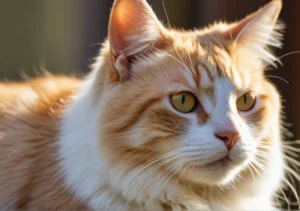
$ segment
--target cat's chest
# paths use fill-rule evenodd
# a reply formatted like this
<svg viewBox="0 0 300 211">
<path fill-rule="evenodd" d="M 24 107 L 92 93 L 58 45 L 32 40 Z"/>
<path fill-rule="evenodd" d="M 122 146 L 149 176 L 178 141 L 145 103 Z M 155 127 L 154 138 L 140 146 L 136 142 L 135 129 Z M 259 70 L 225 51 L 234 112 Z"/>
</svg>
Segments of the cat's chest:
<svg viewBox="0 0 300 211">
<path fill-rule="evenodd" d="M 144 184 L 144 187 L 139 187 L 141 191 L 133 191 L 138 194 L 129 198 L 125 195 L 115 189 L 107 188 L 100 188 L 98 193 L 94 195 L 89 199 L 89 203 L 92 208 L 96 211 L 108 210 L 125 211 L 184 211 L 188 211 L 211 210 L 207 204 L 204 199 L 197 195 L 193 192 L 188 193 L 182 189 L 176 189 L 174 184 L 174 189 L 170 190 L 162 189 L 155 196 L 151 191 L 147 192 Z"/>
</svg>

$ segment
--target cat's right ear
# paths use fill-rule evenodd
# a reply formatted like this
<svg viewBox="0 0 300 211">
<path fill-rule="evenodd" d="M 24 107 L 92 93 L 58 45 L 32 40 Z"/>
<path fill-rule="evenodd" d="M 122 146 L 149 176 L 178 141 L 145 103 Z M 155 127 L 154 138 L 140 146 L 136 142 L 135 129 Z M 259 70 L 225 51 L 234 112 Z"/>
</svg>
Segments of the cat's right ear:
<svg viewBox="0 0 300 211">
<path fill-rule="evenodd" d="M 145 0 L 115 0 L 111 13 L 109 26 L 108 35 L 112 56 L 113 65 L 119 72 L 121 79 L 126 78 L 130 67 L 131 58 L 135 56 L 146 52 L 150 48 L 162 41 L 164 32 L 165 30 L 151 8 Z"/>
</svg>

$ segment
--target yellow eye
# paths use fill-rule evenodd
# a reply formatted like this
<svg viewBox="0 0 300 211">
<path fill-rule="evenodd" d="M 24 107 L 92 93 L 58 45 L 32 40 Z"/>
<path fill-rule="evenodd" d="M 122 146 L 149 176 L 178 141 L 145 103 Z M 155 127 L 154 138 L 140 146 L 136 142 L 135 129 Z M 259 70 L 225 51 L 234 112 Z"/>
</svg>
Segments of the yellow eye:
<svg viewBox="0 0 300 211">
<path fill-rule="evenodd" d="M 254 93 L 252 92 L 248 92 L 246 93 L 237 99 L 236 104 L 236 105 L 238 109 L 238 110 L 243 111 L 247 111 L 251 110 L 254 106 L 256 101 L 256 97 Z"/>
<path fill-rule="evenodd" d="M 192 111 L 194 108 L 196 104 L 196 99 L 194 95 L 192 93 L 188 92 L 179 92 L 181 93 L 173 94 L 171 97 L 171 102 L 174 108 L 179 111 L 183 113 L 187 113 Z"/>
</svg>

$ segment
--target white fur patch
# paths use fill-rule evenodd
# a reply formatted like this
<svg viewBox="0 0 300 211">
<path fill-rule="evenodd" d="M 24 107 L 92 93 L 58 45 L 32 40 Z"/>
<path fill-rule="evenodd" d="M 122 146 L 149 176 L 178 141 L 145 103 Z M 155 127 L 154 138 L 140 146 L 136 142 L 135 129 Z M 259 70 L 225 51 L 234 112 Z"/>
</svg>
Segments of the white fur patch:
<svg viewBox="0 0 300 211">
<path fill-rule="evenodd" d="M 66 185 L 72 190 L 74 190 L 77 195 L 85 201 L 89 200 L 93 201 L 98 188 L 100 187 L 102 183 L 101 179 L 103 178 L 103 170 L 104 165 L 101 161 L 101 155 L 99 154 L 97 128 L 98 115 L 95 113 L 98 109 L 91 109 L 92 101 L 93 101 L 91 92 L 93 81 L 95 77 L 95 73 L 92 73 L 74 98 L 74 103 L 66 111 L 62 124 L 60 138 L 58 143 L 59 149 L 59 157 L 61 161 L 62 173 L 65 177 Z"/>
<path fill-rule="evenodd" d="M 212 86 L 212 82 L 208 75 L 207 71 L 211 71 L 209 70 L 205 70 L 203 66 L 199 64 L 198 66 L 198 70 L 200 73 L 200 81 L 201 87 L 206 88 L 208 88 Z"/>
</svg>

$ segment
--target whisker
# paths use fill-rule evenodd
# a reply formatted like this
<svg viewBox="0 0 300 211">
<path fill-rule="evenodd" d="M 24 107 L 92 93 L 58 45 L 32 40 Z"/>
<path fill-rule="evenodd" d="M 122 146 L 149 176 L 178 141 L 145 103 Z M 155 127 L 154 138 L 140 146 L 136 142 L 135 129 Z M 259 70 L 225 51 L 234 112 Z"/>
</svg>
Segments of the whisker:
<svg viewBox="0 0 300 211">
<path fill-rule="evenodd" d="M 299 196 L 296 190 L 290 182 L 284 178 L 283 177 L 283 181 L 286 182 L 286 183 L 291 189 L 293 193 L 296 198 L 298 205 L 298 209 L 300 209 L 300 201 Z"/>
<path fill-rule="evenodd" d="M 190 69 L 182 62 L 184 61 L 181 61 L 169 53 L 168 52 L 164 52 L 159 49 L 154 47 L 157 51 L 165 53 L 176 61 L 180 63 L 182 65 L 187 69 Z"/>
<path fill-rule="evenodd" d="M 194 74 L 196 73 L 195 68 L 194 70 L 194 66 L 191 59 L 190 53 L 187 51 L 187 53 L 189 60 L 190 64 Z"/>
<path fill-rule="evenodd" d="M 162 4 L 163 8 L 167 21 L 169 28 L 171 28 L 171 26 L 167 12 L 165 5 L 164 0 L 162 0 Z"/>
<path fill-rule="evenodd" d="M 285 57 L 293 54 L 297 54 L 300 53 L 300 51 L 292 51 L 294 52 L 290 52 L 283 55 L 277 58 L 276 60 L 279 60 Z"/>
<path fill-rule="evenodd" d="M 288 84 L 290 83 L 286 80 L 278 76 L 268 75 L 267 74 L 266 78 L 275 78 L 279 79 Z"/>
<path fill-rule="evenodd" d="M 259 162 L 258 161 L 257 159 L 254 163 L 257 167 L 264 171 L 264 172 L 269 173 L 265 168 L 264 165 Z"/>
<path fill-rule="evenodd" d="M 289 172 L 299 181 L 300 181 L 300 177 L 298 173 L 293 169 L 286 165 L 284 165 L 284 168 Z"/>
<path fill-rule="evenodd" d="M 290 209 L 290 201 L 283 190 L 281 189 L 283 188 L 279 188 L 279 189 L 285 200 L 287 204 L 288 208 L 289 211 Z"/>
<path fill-rule="evenodd" d="M 265 168 L 264 164 L 262 164 L 267 162 L 267 159 L 266 158 L 259 155 L 256 155 L 259 157 L 256 157 L 256 161 L 261 168 Z M 265 172 L 267 171 L 265 170 L 264 170 Z"/>
<path fill-rule="evenodd" d="M 276 200 L 278 209 L 280 207 L 282 207 L 282 202 L 283 201 L 286 201 L 285 198 L 280 195 L 278 194 L 280 193 L 275 193 L 274 196 Z M 279 200 L 283 200 L 281 201 Z"/>
<path fill-rule="evenodd" d="M 261 143 L 257 145 L 257 148 L 267 149 L 271 149 L 273 147 L 267 144 L 263 144 Z"/>
<path fill-rule="evenodd" d="M 285 144 L 290 145 L 296 145 L 300 144 L 300 140 L 296 140 L 294 141 L 287 141 L 283 142 L 284 146 Z"/>
<path fill-rule="evenodd" d="M 262 158 L 265 158 L 263 159 L 269 158 L 270 154 L 271 153 L 263 151 L 258 148 L 257 149 L 256 155 L 258 155 Z"/>
<path fill-rule="evenodd" d="M 149 199 L 146 204 L 145 207 L 146 210 L 148 203 L 149 205 L 150 200 L 154 198 L 157 193 L 155 193 L 159 186 L 161 190 L 163 187 L 170 179 L 180 168 L 183 163 L 185 163 L 185 161 L 180 160 L 176 162 L 170 166 L 171 170 L 164 175 L 161 180 L 156 186 L 150 195 Z M 170 172 L 173 172 L 165 181 L 162 185 L 161 183 L 164 181 L 165 177 L 167 177 Z M 162 175 L 161 173 L 160 176 Z M 173 166 L 175 167 L 172 167 Z"/>
<path fill-rule="evenodd" d="M 124 196 L 132 189 L 136 186 L 146 177 L 153 171 L 158 168 L 167 163 L 177 158 L 179 156 L 172 157 L 176 152 L 169 152 L 171 153 L 167 153 L 165 156 L 161 156 L 157 159 L 153 161 L 147 165 L 145 166 L 136 173 L 131 180 L 144 170 L 149 167 L 149 166 L 154 164 L 166 158 L 171 157 L 168 161 L 163 162 L 157 166 L 154 166 L 149 169 L 140 176 L 132 183 L 131 184 L 124 192 Z"/>
<path fill-rule="evenodd" d="M 292 159 L 294 158 L 285 157 L 288 165 L 293 169 L 299 172 L 300 171 L 299 164 L 296 163 L 299 161 Z M 287 176 L 288 176 L 290 181 L 294 184 L 296 184 L 295 179 L 294 181 L 294 176 L 291 172 L 287 172 Z M 298 181 L 300 182 L 299 179 Z"/>
<path fill-rule="evenodd" d="M 288 155 L 290 155 L 296 158 L 300 158 L 300 154 L 297 154 L 297 153 L 290 150 L 284 149 L 283 147 L 283 152 Z"/>
<path fill-rule="evenodd" d="M 286 145 L 282 145 L 283 148 L 296 152 L 300 152 L 300 148 L 298 148 Z"/>
<path fill-rule="evenodd" d="M 259 145 L 268 146 L 272 146 L 271 145 L 270 143 L 265 141 L 262 141 L 257 144 Z"/>
<path fill-rule="evenodd" d="M 255 177 L 253 172 L 252 167 L 253 166 L 249 165 L 249 169 L 252 176 L 253 180 L 255 180 Z"/>
<path fill-rule="evenodd" d="M 267 173 L 269 173 L 265 168 L 265 166 L 256 159 L 258 158 L 254 159 L 252 162 L 254 170 L 255 168 L 255 166 Z M 257 169 L 257 174 L 259 172 Z M 260 172 L 259 175 L 260 176 L 261 176 Z"/>
<path fill-rule="evenodd" d="M 262 151 L 258 149 L 256 153 L 256 154 L 261 155 L 267 157 L 270 155 L 268 152 Z"/>
<path fill-rule="evenodd" d="M 175 51 L 180 59 L 182 63 L 184 62 L 176 47 L 173 42 L 172 45 Z M 188 70 L 190 68 L 187 68 L 186 64 L 185 66 Z"/>
<path fill-rule="evenodd" d="M 259 172 L 253 164 L 254 163 L 249 163 L 249 167 L 250 165 L 258 175 L 261 176 L 260 172 Z"/>
<path fill-rule="evenodd" d="M 289 161 L 294 164 L 298 167 L 300 167 L 300 162 L 295 159 L 290 157 L 286 155 L 284 155 L 284 159 L 285 158 Z"/>
<path fill-rule="evenodd" d="M 179 175 L 177 179 L 176 184 L 178 184 L 178 183 L 180 179 L 180 178 L 186 170 L 191 164 L 190 164 L 186 165 L 186 166 L 182 171 L 180 175 Z"/>
<path fill-rule="evenodd" d="M 124 165 L 127 161 L 128 163 L 128 159 L 130 159 L 131 155 L 132 154 L 128 154 L 127 156 L 122 159 L 122 161 L 115 166 L 114 165 L 114 169 L 118 169 L 121 165 Z M 113 170 L 109 175 L 102 180 L 102 182 L 103 182 L 112 177 L 115 173 Z M 132 153 L 133 153 L 139 149 L 134 149 Z M 107 161 L 107 162 L 104 163 L 106 164 L 110 162 L 111 161 Z"/>
</svg>

